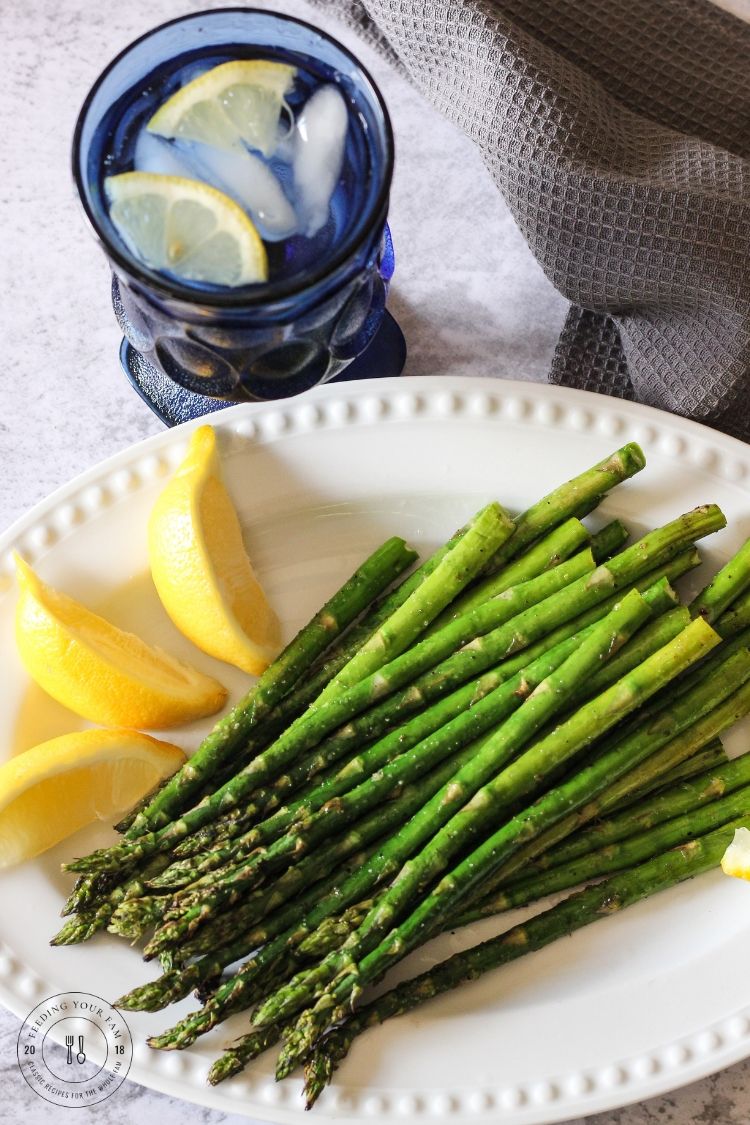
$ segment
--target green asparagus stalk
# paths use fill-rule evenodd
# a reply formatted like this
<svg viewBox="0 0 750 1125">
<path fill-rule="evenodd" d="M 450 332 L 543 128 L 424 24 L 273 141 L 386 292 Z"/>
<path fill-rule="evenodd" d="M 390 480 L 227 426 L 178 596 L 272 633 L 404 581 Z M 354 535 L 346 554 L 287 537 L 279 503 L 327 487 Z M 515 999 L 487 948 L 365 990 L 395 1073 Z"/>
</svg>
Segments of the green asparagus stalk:
<svg viewBox="0 0 750 1125">
<path fill-rule="evenodd" d="M 207 775 L 202 787 L 195 792 L 202 798 L 229 779 L 257 753 L 271 743 L 274 737 L 302 713 L 337 672 L 341 670 L 381 624 L 386 621 L 413 592 L 422 580 L 432 573 L 442 559 L 466 534 L 470 524 L 458 532 L 391 593 L 380 598 L 360 624 L 349 630 L 343 639 L 312 665 L 311 673 L 297 687 L 286 694 L 261 724 L 260 735 L 256 732 L 246 739 L 244 749 L 236 754 L 239 763 L 230 763 Z M 109 888 L 99 880 L 89 876 L 80 878 L 64 909 L 63 914 L 86 906 Z M 149 807 L 151 799 L 170 783 L 168 779 L 116 826 L 117 830 L 128 834 L 128 839 L 137 833 L 130 831 L 138 815 Z M 345 625 L 340 605 L 333 608 Z M 353 602 L 347 611 L 357 609 Z"/>
<path fill-rule="evenodd" d="M 450 602 L 476 577 L 496 551 L 513 533 L 515 525 L 498 503 L 492 502 L 478 514 L 460 542 L 444 556 L 435 570 L 423 580 L 406 601 L 380 626 L 351 659 L 329 682 L 312 705 L 317 708 L 347 688 L 355 685 L 405 651 Z"/>
<path fill-rule="evenodd" d="M 571 516 L 580 514 L 581 510 L 591 510 L 613 487 L 636 474 L 645 466 L 645 456 L 637 443 L 628 443 L 591 468 L 552 491 L 518 517 L 514 534 L 493 556 L 491 570 L 497 571 L 528 546 L 547 532 Z"/>
<path fill-rule="evenodd" d="M 278 907 L 314 879 L 318 879 L 341 863 L 350 853 L 390 827 L 397 827 L 403 819 L 416 810 L 417 793 L 425 800 L 437 785 L 448 779 L 471 755 L 473 751 L 460 748 L 452 753 L 447 761 L 432 763 L 436 768 L 420 789 L 421 774 L 427 772 L 426 768 L 408 784 L 393 787 L 384 797 L 388 802 L 384 812 L 380 811 L 356 824 L 351 831 L 339 836 L 312 856 L 302 859 L 269 887 L 245 898 L 240 911 L 217 917 L 218 902 L 211 914 L 214 924 L 206 942 L 180 946 L 182 952 L 190 956 L 214 950 L 220 933 L 222 944 L 234 936 L 238 923 L 244 929 Z M 183 912 L 175 907 L 181 904 L 181 896 L 173 897 L 162 895 L 144 895 L 136 900 L 128 899 L 114 912 L 110 931 L 132 939 L 139 937 L 151 925 L 181 917 Z M 194 891 L 201 884 L 192 879 L 188 888 L 186 903 L 192 906 Z M 149 945 L 146 950 L 147 959 L 154 955 L 154 949 Z M 202 868 L 196 867 L 193 873 L 196 878 Z M 186 869 L 191 861 L 184 861 Z"/>
<path fill-rule="evenodd" d="M 739 818 L 750 819 L 750 788 L 747 784 L 737 791 L 701 806 L 695 805 L 686 812 L 665 821 L 655 823 L 647 830 L 612 843 L 512 885 L 505 890 L 484 897 L 451 920 L 451 928 L 463 926 L 502 912 L 527 905 L 551 894 L 570 889 L 598 877 L 631 867 L 665 850 L 676 846 Z M 745 766 L 746 777 L 750 774 Z"/>
<path fill-rule="evenodd" d="M 457 954 L 417 977 L 404 982 L 361 1009 L 319 1042 L 306 1068 L 307 1108 L 312 1106 L 349 1050 L 356 1037 L 368 1028 L 416 1008 L 426 1001 L 484 973 L 543 947 L 559 938 L 717 866 L 736 828 L 748 825 L 748 818 L 744 817 L 677 848 L 659 855 L 576 894 L 527 922 L 518 925 L 500 936 Z M 211 1080 L 214 1084 L 242 1069 L 245 1047 L 243 1040 L 229 1052 L 226 1064 L 221 1059 L 212 1067 Z M 269 1028 L 264 1038 L 269 1047 L 273 1030 Z"/>
<path fill-rule="evenodd" d="M 627 541 L 629 537 L 628 529 L 618 518 L 603 526 L 598 532 L 592 534 L 590 545 L 595 561 L 599 563 L 606 561 L 619 551 Z"/>
<path fill-rule="evenodd" d="M 155 877 L 168 863 L 168 857 L 156 856 L 144 866 L 143 871 L 129 880 L 109 888 L 101 899 L 67 920 L 59 932 L 51 939 L 50 944 L 56 946 L 75 944 L 88 940 L 96 933 L 106 928 L 114 912 L 120 904 L 131 898 L 138 898 L 146 893 L 145 881 L 151 877 Z"/>
<path fill-rule="evenodd" d="M 187 1017 L 174 1027 L 152 1041 L 153 1046 L 168 1049 L 182 1049 L 232 1013 L 248 1006 L 257 993 L 257 983 L 285 954 L 291 944 L 298 945 L 327 918 L 364 898 L 377 881 L 377 874 L 367 879 L 367 869 L 363 869 L 337 888 L 337 895 L 322 899 L 309 914 L 300 916 L 295 927 L 260 950 L 220 987 L 203 1009 Z M 715 673 L 708 684 L 693 693 L 693 717 L 706 712 L 741 683 L 741 673 L 750 675 L 750 659 L 740 670 L 741 656 L 736 655 Z M 672 737 L 680 722 L 689 726 L 689 720 L 684 719 L 685 704 L 673 717 L 671 726 L 662 715 L 648 724 L 643 733 L 641 756 L 645 756 L 651 748 L 655 751 Z M 664 768 L 669 768 L 676 763 L 670 759 Z"/>
<path fill-rule="evenodd" d="M 663 774 L 649 779 L 636 790 L 615 802 L 609 809 L 610 813 L 618 812 L 654 793 L 693 778 L 702 773 L 722 767 L 729 759 L 720 739 L 716 736 L 685 760 L 678 763 Z"/>
<path fill-rule="evenodd" d="M 699 808 L 750 783 L 750 753 L 740 757 L 650 796 L 629 806 L 618 813 L 597 821 L 551 850 L 538 861 L 524 867 L 523 880 L 553 867 L 563 866 L 578 858 L 646 831 L 662 822 Z M 521 880 L 514 879 L 510 885 L 514 886 Z"/>
<path fill-rule="evenodd" d="M 588 544 L 591 537 L 587 529 L 579 519 L 573 517 L 564 522 L 499 571 L 474 583 L 448 606 L 432 624 L 430 633 L 451 620 L 518 584 L 537 576 L 568 558 L 577 550 Z"/>
<path fill-rule="evenodd" d="M 369 742 L 401 723 L 434 699 L 439 699 L 466 679 L 463 660 L 446 662 L 415 680 L 411 687 L 389 697 L 350 722 L 319 745 L 316 752 L 328 762 L 349 753 L 362 742 Z M 511 638 L 510 648 L 521 648 L 515 655 L 502 660 L 500 665 L 477 678 L 477 699 L 513 675 L 549 649 L 601 620 L 620 601 L 621 593 L 615 593 L 526 647 Z M 253 801 L 248 810 L 237 809 L 196 831 L 176 845 L 174 854 L 176 858 L 192 857 L 240 835 L 258 821 Z M 668 583 L 699 564 L 700 558 L 695 548 L 689 548 L 655 570 L 649 571 L 632 584 L 649 602 L 654 613 L 661 613 L 668 607 L 670 596 Z M 526 625 L 524 635 L 528 635 L 530 626 Z M 474 658 L 470 652 L 467 659 L 472 662 Z M 177 880 L 181 882 L 182 876 L 177 871 Z"/>
<path fill-rule="evenodd" d="M 730 609 L 721 614 L 715 623 L 715 627 L 722 637 L 730 638 L 750 627 L 750 592 L 738 597 L 732 604 Z"/>
<path fill-rule="evenodd" d="M 215 1061 L 209 1071 L 208 1080 L 211 1085 L 215 1085 L 239 1072 L 253 1059 L 278 1042 L 279 1032 L 277 1028 L 268 1028 L 254 1031 L 242 1037 L 237 1044 L 229 1047 L 219 1060 Z"/>
<path fill-rule="evenodd" d="M 368 951 L 422 890 L 437 877 L 452 858 L 475 840 L 480 831 L 486 831 L 510 807 L 538 789 L 545 775 L 610 728 L 717 644 L 717 635 L 702 619 L 689 624 L 678 637 L 580 709 L 481 787 L 471 784 L 470 768 L 452 780 L 451 801 L 439 793 L 369 864 L 385 867 L 388 876 L 396 875 L 362 927 L 342 951 L 296 979 L 268 1000 L 256 1016 L 260 1025 L 286 1019 L 294 1010 L 313 998 L 320 987 L 345 968 L 347 961 Z M 488 740 L 490 745 L 504 741 L 523 725 L 534 695 Z M 521 812 L 507 826 L 526 825 Z M 550 792 L 536 803 L 550 805 Z M 565 677 L 566 664 L 556 674 Z"/>
<path fill-rule="evenodd" d="M 694 617 L 700 615 L 713 624 L 750 586 L 750 538 L 730 560 L 713 578 L 709 584 L 698 594 L 691 604 L 690 609 Z"/>
<path fill-rule="evenodd" d="M 681 789 L 659 795 L 658 803 L 640 802 L 616 818 L 598 822 L 588 833 L 580 832 L 569 843 L 582 844 L 560 859 L 566 848 L 544 852 L 535 863 L 514 864 L 514 869 L 523 871 L 525 875 L 509 880 L 492 878 L 492 889 L 483 884 L 473 902 L 448 919 L 444 929 L 454 929 L 510 909 L 528 904 L 548 894 L 569 888 L 594 877 L 636 862 L 636 858 L 630 851 L 620 852 L 620 844 L 655 828 L 661 830 L 664 822 L 701 808 L 740 787 L 745 786 L 744 806 L 739 811 L 750 813 L 750 755 L 732 763 L 734 768 L 725 773 L 726 757 L 720 763 L 712 762 L 702 778 L 693 778 L 694 784 L 687 793 Z M 373 904 L 366 901 L 349 908 L 339 916 L 328 919 L 299 946 L 299 954 L 312 957 L 322 957 L 331 949 L 338 949 L 347 937 L 362 924 Z M 688 815 L 671 841 L 656 838 L 660 845 L 654 852 L 679 843 L 714 826 L 699 828 L 701 822 Z M 576 860 L 595 864 L 598 870 L 589 872 L 576 866 Z M 722 823 L 721 808 L 712 808 L 711 815 L 717 817 L 716 825 Z M 628 862 L 619 862 L 624 854 Z M 555 882 L 545 883 L 548 876 Z"/>
<path fill-rule="evenodd" d="M 255 849 L 280 837 L 300 814 L 307 814 L 348 790 L 390 761 L 396 754 L 400 756 L 455 717 L 464 715 L 506 678 L 502 672 L 489 672 L 416 715 L 362 752 L 351 756 L 361 741 L 356 724 L 350 724 L 341 732 L 319 745 L 312 755 L 300 761 L 283 776 L 283 792 L 293 789 L 300 773 L 319 773 L 324 766 L 336 762 L 348 751 L 349 759 L 343 767 L 329 772 L 313 786 L 308 788 L 272 817 L 255 825 L 238 838 L 230 831 L 223 846 L 216 847 L 215 838 L 197 873 L 203 874 L 215 869 L 232 859 L 241 859 Z M 158 880 L 157 886 L 178 885 L 185 882 L 185 874 L 196 873 L 195 850 L 192 855 L 173 864 Z M 651 609 L 660 614 L 675 599 L 667 585 L 653 587 L 647 595 Z M 242 819 L 246 822 L 250 812 L 261 812 L 269 808 L 274 792 L 269 789 L 269 796 L 255 794 Z M 427 759 L 427 746 L 419 750 L 419 768 L 426 769 L 434 758 Z M 561 642 L 559 660 L 576 644 L 577 640 Z M 677 627 L 672 618 L 658 627 L 661 633 Z M 365 722 L 365 735 L 370 742 L 375 732 L 371 722 Z M 471 713 L 470 719 L 478 724 L 484 716 L 484 709 Z M 527 583 L 515 589 L 520 592 L 532 584 Z M 564 573 L 573 562 L 557 569 Z"/>
<path fill-rule="evenodd" d="M 492 692 L 496 711 L 495 722 L 504 712 L 515 708 L 540 680 L 575 650 L 592 629 L 593 625 L 557 644 L 506 681 L 503 665 L 466 685 L 414 717 L 347 763 L 341 770 L 327 774 L 316 790 L 308 790 L 283 811 L 240 836 L 229 838 L 225 844 L 174 862 L 150 885 L 156 889 L 183 886 L 200 878 L 200 885 L 206 885 L 205 875 L 230 863 L 234 867 L 255 849 L 293 830 L 297 821 L 302 821 L 307 830 L 312 811 L 323 809 L 332 799 L 351 792 L 357 784 L 399 756 L 400 762 L 411 749 L 413 762 L 407 758 L 406 766 L 415 765 L 421 771 L 428 769 L 428 756 L 441 751 L 441 745 L 450 745 L 456 725 L 448 726 L 454 719 L 461 718 L 462 736 L 472 730 L 472 723 L 483 722 L 482 711 L 469 713 Z M 668 584 L 662 581 L 643 593 L 653 614 L 661 614 L 587 683 L 585 692 L 594 694 L 677 634 L 689 619 L 688 611 L 680 608 L 663 613 L 674 597 Z M 389 773 L 381 778 L 381 790 L 403 784 L 403 780 Z M 336 803 L 337 821 L 342 814 L 343 805 Z M 497 689 L 505 683 L 503 693 Z M 251 874 L 251 864 L 245 872 Z M 169 917 L 179 917 L 179 911 Z"/>
<path fill-rule="evenodd" d="M 305 669 L 360 613 L 363 609 L 418 557 L 400 538 L 392 537 L 376 550 L 301 631 L 269 667 L 255 686 L 228 715 L 223 717 L 188 762 L 150 794 L 148 799 L 116 826 L 128 839 L 132 839 L 167 823 L 194 798 L 202 797 L 217 774 L 231 777 L 237 771 L 231 764 L 240 756 L 251 734 L 289 690 Z M 63 910 L 64 914 L 86 907 L 109 892 L 106 882 L 89 877 L 79 879 Z M 266 744 L 266 737 L 261 735 L 259 746 Z M 331 678 L 326 674 L 320 687 Z"/>
<path fill-rule="evenodd" d="M 516 584 L 557 565 L 572 554 L 574 549 L 589 540 L 589 532 L 579 519 L 571 518 L 536 543 L 517 559 L 509 563 L 499 571 L 476 582 L 459 598 L 449 606 L 431 626 L 430 633 L 441 625 Z M 590 546 L 595 563 L 599 564 L 610 558 L 627 540 L 628 532 L 620 520 L 614 520 L 590 538 Z"/>
<path fill-rule="evenodd" d="M 276 707 L 263 723 L 261 735 L 251 737 L 239 759 L 237 767 L 217 774 L 218 784 L 206 787 L 201 798 L 228 780 L 293 721 L 298 718 L 317 697 L 330 680 L 343 668 L 373 634 L 406 600 L 424 578 L 431 574 L 443 557 L 467 532 L 469 525 L 459 532 L 389 594 L 376 601 L 372 610 L 320 659 L 312 665 L 310 672 Z M 592 554 L 596 562 L 603 561 L 606 550 L 614 549 L 623 542 L 627 534 L 617 520 L 591 538 Z M 542 565 L 537 554 L 529 551 L 514 564 L 514 584 L 524 582 L 548 568 Z M 578 528 L 566 535 L 566 544 L 559 543 L 557 562 L 565 561 L 573 552 L 575 544 L 589 539 L 587 530 L 577 521 Z M 127 818 L 117 828 L 124 831 L 128 826 Z M 593 544 L 599 544 L 599 554 L 593 552 Z"/>
<path fill-rule="evenodd" d="M 686 711 L 683 700 L 676 715 L 674 707 L 666 709 L 662 716 L 655 715 L 644 724 L 644 734 L 653 738 L 652 753 L 610 784 L 602 793 L 571 812 L 516 852 L 484 881 L 487 893 L 516 877 L 531 861 L 543 862 L 558 844 L 595 819 L 620 807 L 625 799 L 643 791 L 646 785 L 665 776 L 670 769 L 687 760 L 711 739 L 745 716 L 750 705 L 750 688 L 743 680 L 744 656 L 735 654 L 690 696 L 696 707 L 696 712 L 686 726 L 682 721 Z M 661 726 L 665 720 L 670 731 L 675 726 L 677 733 L 665 740 Z M 711 700 L 711 706 L 707 708 L 703 704 L 707 698 Z M 615 739 L 604 748 L 609 750 Z M 714 685 L 719 689 L 714 698 Z"/>
</svg>

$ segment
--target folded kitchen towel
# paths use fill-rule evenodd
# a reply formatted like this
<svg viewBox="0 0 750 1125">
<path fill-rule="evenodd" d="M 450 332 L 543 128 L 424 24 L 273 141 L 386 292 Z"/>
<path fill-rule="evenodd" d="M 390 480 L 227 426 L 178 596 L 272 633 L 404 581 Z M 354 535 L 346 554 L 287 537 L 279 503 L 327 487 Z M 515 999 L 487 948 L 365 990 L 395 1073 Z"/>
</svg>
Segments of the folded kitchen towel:
<svg viewBox="0 0 750 1125">
<path fill-rule="evenodd" d="M 550 280 L 572 303 L 549 375 L 552 382 L 631 398 L 691 417 L 750 440 L 750 25 L 702 0 L 317 0 L 321 7 L 338 13 L 401 68 L 428 99 L 475 141 L 528 243 Z"/>
</svg>

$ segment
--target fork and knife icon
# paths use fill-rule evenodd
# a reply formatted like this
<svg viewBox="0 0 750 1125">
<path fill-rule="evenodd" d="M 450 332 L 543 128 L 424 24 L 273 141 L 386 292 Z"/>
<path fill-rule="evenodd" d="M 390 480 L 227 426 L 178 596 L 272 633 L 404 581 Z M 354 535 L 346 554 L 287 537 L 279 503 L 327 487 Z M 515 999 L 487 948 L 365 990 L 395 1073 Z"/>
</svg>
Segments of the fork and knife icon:
<svg viewBox="0 0 750 1125">
<path fill-rule="evenodd" d="M 65 1035 L 65 1043 L 67 1050 L 67 1064 L 71 1066 L 73 1059 L 73 1049 L 75 1041 L 75 1037 L 71 1035 Z M 79 1064 L 83 1064 L 86 1060 L 86 1056 L 84 1052 L 84 1035 L 78 1035 L 78 1051 L 76 1055 L 76 1059 Z"/>
</svg>

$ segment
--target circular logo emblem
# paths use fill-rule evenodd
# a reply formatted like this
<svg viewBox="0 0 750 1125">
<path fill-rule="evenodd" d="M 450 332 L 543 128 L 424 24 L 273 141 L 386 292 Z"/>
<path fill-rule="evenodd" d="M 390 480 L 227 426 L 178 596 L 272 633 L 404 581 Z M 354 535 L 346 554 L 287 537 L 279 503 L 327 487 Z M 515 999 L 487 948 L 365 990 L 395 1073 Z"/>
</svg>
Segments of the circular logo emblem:
<svg viewBox="0 0 750 1125">
<path fill-rule="evenodd" d="M 129 1029 L 121 1013 L 101 998 L 89 993 L 71 992 L 53 996 L 37 1005 L 24 1022 L 19 1033 L 17 1051 L 19 1068 L 28 1085 L 41 1097 L 56 1106 L 74 1107 L 95 1105 L 112 1095 L 126 1078 L 132 1060 L 133 1046 Z"/>
</svg>

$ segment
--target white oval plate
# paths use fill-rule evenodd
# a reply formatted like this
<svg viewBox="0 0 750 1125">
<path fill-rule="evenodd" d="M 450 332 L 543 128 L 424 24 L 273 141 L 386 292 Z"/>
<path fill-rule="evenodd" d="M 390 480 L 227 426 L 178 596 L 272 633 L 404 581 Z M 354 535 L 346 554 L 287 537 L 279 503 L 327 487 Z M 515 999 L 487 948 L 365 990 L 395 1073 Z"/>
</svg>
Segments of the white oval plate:
<svg viewBox="0 0 750 1125">
<path fill-rule="evenodd" d="M 386 380 L 320 388 L 298 400 L 231 408 L 210 418 L 219 431 L 226 474 L 264 584 L 290 635 L 369 551 L 390 534 L 401 534 L 427 552 L 491 497 L 517 511 L 629 439 L 643 443 L 648 468 L 605 501 L 603 513 L 621 517 L 635 530 L 658 524 L 701 502 L 718 501 L 731 522 L 704 552 L 714 568 L 749 534 L 750 450 L 739 442 L 674 416 L 591 394 L 505 381 L 429 378 Z M 750 889 L 717 873 L 669 891 L 368 1033 L 357 1043 L 313 1113 L 312 1121 L 359 1122 L 372 1118 L 541 1125 L 646 1098 L 703 1076 L 750 1054 L 750 975 L 747 971 Z M 238 697 L 243 678 L 190 649 L 163 617 L 146 579 L 145 518 L 166 476 L 183 456 L 192 423 L 141 443 L 91 470 L 37 506 L 0 538 L 0 724 L 4 746 L 17 751 L 74 725 L 62 709 L 46 705 L 19 665 L 12 639 L 13 588 L 11 550 L 18 549 L 52 582 L 220 676 Z M 155 972 L 125 943 L 104 935 L 83 946 L 60 950 L 48 947 L 70 879 L 59 874 L 60 860 L 112 839 L 112 831 L 101 826 L 0 877 L 0 999 L 21 1018 L 51 993 L 84 989 L 111 1000 Z M 204 1082 L 209 1062 L 246 1024 L 239 1016 L 181 1054 L 152 1052 L 143 1041 L 196 1004 L 190 999 L 162 1014 L 128 1016 L 136 1044 L 132 1080 L 205 1105 L 280 1122 L 301 1121 L 301 1080 L 272 1081 L 273 1051 L 232 1081 L 213 1089 Z M 437 940 L 398 968 L 408 976 L 459 948 L 505 928 L 509 918 Z M 175 736 L 186 746 L 195 746 L 202 731 L 197 726 Z M 705 579 L 708 566 L 696 574 L 694 589 Z"/>
</svg>

